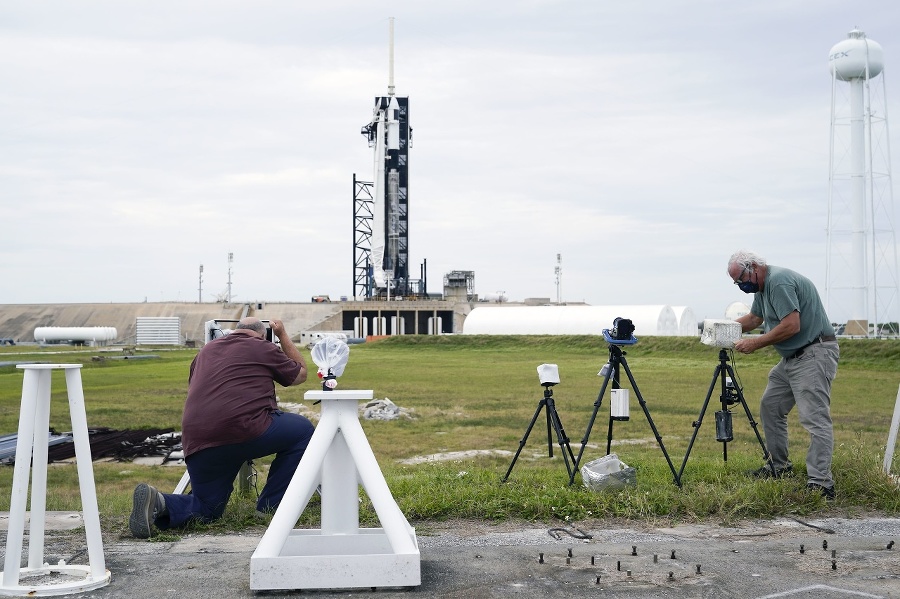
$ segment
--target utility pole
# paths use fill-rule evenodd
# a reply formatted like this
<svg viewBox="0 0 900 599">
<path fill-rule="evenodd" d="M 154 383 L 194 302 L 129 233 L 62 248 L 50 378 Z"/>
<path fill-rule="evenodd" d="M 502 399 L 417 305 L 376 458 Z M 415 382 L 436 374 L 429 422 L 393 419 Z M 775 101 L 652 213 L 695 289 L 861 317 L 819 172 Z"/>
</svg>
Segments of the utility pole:
<svg viewBox="0 0 900 599">
<path fill-rule="evenodd" d="M 557 264 L 554 270 L 557 294 L 557 305 L 562 305 L 561 296 L 561 276 L 562 272 L 561 261 L 561 255 L 559 252 L 556 257 L 557 257 Z"/>
<path fill-rule="evenodd" d="M 232 298 L 232 284 L 231 277 L 232 273 L 233 253 L 229 251 L 228 256 L 228 272 L 227 287 L 226 302 L 231 304 Z"/>
</svg>

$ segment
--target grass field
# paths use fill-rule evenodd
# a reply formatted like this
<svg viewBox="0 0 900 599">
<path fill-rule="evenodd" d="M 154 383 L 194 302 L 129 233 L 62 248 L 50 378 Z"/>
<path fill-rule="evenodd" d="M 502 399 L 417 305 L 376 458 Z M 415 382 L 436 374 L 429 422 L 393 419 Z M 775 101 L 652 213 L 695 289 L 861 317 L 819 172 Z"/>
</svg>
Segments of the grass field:
<svg viewBox="0 0 900 599">
<path fill-rule="evenodd" d="M 562 383 L 553 388 L 556 406 L 575 455 L 579 453 L 602 381 L 597 373 L 609 357 L 609 348 L 600 336 L 405 336 L 351 346 L 349 365 L 338 383 L 341 389 L 373 389 L 376 398 L 388 398 L 410 414 L 410 418 L 391 421 L 363 421 L 363 427 L 395 498 L 411 523 L 458 518 L 576 522 L 604 518 L 681 521 L 706 520 L 729 522 L 737 519 L 823 512 L 900 514 L 900 489 L 880 470 L 900 379 L 900 340 L 841 340 L 841 362 L 832 395 L 838 498 L 828 503 L 805 488 L 803 465 L 808 439 L 793 412 L 790 419 L 792 457 L 799 475 L 791 479 L 764 482 L 750 479 L 743 473 L 762 464 L 762 451 L 748 419 L 738 405 L 733 410 L 734 441 L 724 444 L 715 440 L 715 412 L 722 408 L 715 388 L 678 487 L 633 389 L 630 420 L 613 424 L 612 451 L 637 472 L 637 485 L 618 492 L 594 492 L 582 486 L 580 474 L 572 487 L 555 438 L 550 459 L 545 418 L 540 417 L 506 483 L 500 482 L 543 395 L 535 367 L 546 362 L 558 364 Z M 89 427 L 179 429 L 188 369 L 196 350 L 158 348 L 141 352 L 155 358 L 125 359 L 121 352 L 95 349 L 4 347 L 0 353 L 0 362 L 81 363 Z M 645 338 L 626 350 L 626 360 L 676 471 L 680 467 L 719 362 L 718 350 L 701 345 L 696 338 Z M 94 469 L 104 527 L 124 533 L 134 484 L 145 481 L 169 492 L 183 473 L 180 468 L 96 462 Z M 738 355 L 731 361 L 754 419 L 769 368 L 778 360 L 773 350 L 767 349 L 750 356 Z M 23 375 L 15 366 L 0 366 L 0 435 L 16 432 Z M 73 464 L 50 467 L 48 510 L 79 509 L 76 471 Z M 607 392 L 587 441 L 582 464 L 605 454 L 610 410 Z M 253 522 L 253 497 L 234 495 L 225 520 L 206 528 L 233 531 Z M 70 430 L 63 377 L 55 372 L 50 425 L 58 431 Z M 307 385 L 279 390 L 279 400 L 302 405 L 305 390 L 320 388 L 313 372 Z M 460 451 L 483 452 L 466 458 L 405 465 L 401 460 Z M 0 489 L 9 490 L 13 468 L 0 466 Z M 316 508 L 311 504 L 300 523 L 316 522 Z M 364 500 L 362 522 L 376 517 Z M 9 492 L 0 493 L 0 510 L 8 510 Z M 263 478 L 266 460 L 258 464 Z M 891 471 L 900 470 L 898 456 Z"/>
</svg>

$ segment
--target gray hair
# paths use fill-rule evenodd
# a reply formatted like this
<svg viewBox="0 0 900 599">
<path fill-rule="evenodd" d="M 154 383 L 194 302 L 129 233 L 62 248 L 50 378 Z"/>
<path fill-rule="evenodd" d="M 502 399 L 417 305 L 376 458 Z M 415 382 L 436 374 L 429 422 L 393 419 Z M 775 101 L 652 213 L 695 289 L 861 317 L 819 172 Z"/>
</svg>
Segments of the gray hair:
<svg viewBox="0 0 900 599">
<path fill-rule="evenodd" d="M 235 328 L 236 330 L 241 329 L 250 329 L 263 336 L 265 336 L 266 328 L 264 323 L 256 319 L 254 319 L 246 322 L 242 320 Z"/>
<path fill-rule="evenodd" d="M 738 265 L 742 269 L 749 269 L 751 265 L 766 266 L 767 263 L 765 259 L 753 252 L 745 250 L 739 250 L 731 256 L 728 262 L 728 269 L 734 264 Z"/>
</svg>

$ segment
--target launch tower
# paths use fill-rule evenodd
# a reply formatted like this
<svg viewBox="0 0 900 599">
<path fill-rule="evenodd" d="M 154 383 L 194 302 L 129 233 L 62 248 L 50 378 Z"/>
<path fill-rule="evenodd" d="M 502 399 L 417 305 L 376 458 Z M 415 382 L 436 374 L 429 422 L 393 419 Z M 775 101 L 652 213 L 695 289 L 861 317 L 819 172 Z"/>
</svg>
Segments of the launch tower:
<svg viewBox="0 0 900 599">
<path fill-rule="evenodd" d="M 389 80 L 387 95 L 375 98 L 372 120 L 362 128 L 361 133 L 367 137 L 369 147 L 374 148 L 373 183 L 358 181 L 354 175 L 353 191 L 354 213 L 354 296 L 358 298 L 378 298 L 396 296 L 416 296 L 425 291 L 418 289 L 418 281 L 410 280 L 409 265 L 408 206 L 409 154 L 412 138 L 412 129 L 409 123 L 409 98 L 395 96 L 393 68 L 393 17 L 390 21 Z"/>
</svg>

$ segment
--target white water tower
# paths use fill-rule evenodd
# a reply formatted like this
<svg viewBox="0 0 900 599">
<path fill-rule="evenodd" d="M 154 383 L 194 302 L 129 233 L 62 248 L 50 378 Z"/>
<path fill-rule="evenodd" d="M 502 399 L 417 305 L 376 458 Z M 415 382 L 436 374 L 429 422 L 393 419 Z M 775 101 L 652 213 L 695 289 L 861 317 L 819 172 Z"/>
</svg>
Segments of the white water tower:
<svg viewBox="0 0 900 599">
<path fill-rule="evenodd" d="M 898 281 L 897 253 L 894 235 L 894 219 L 883 52 L 879 44 L 867 38 L 864 32 L 854 28 L 845 40 L 835 45 L 829 53 L 829 69 L 832 79 L 831 124 L 826 270 L 826 301 L 828 314 L 835 322 L 846 322 L 845 334 L 867 336 L 871 334 L 878 336 L 884 332 L 877 324 L 898 320 L 900 296 Z"/>
</svg>

